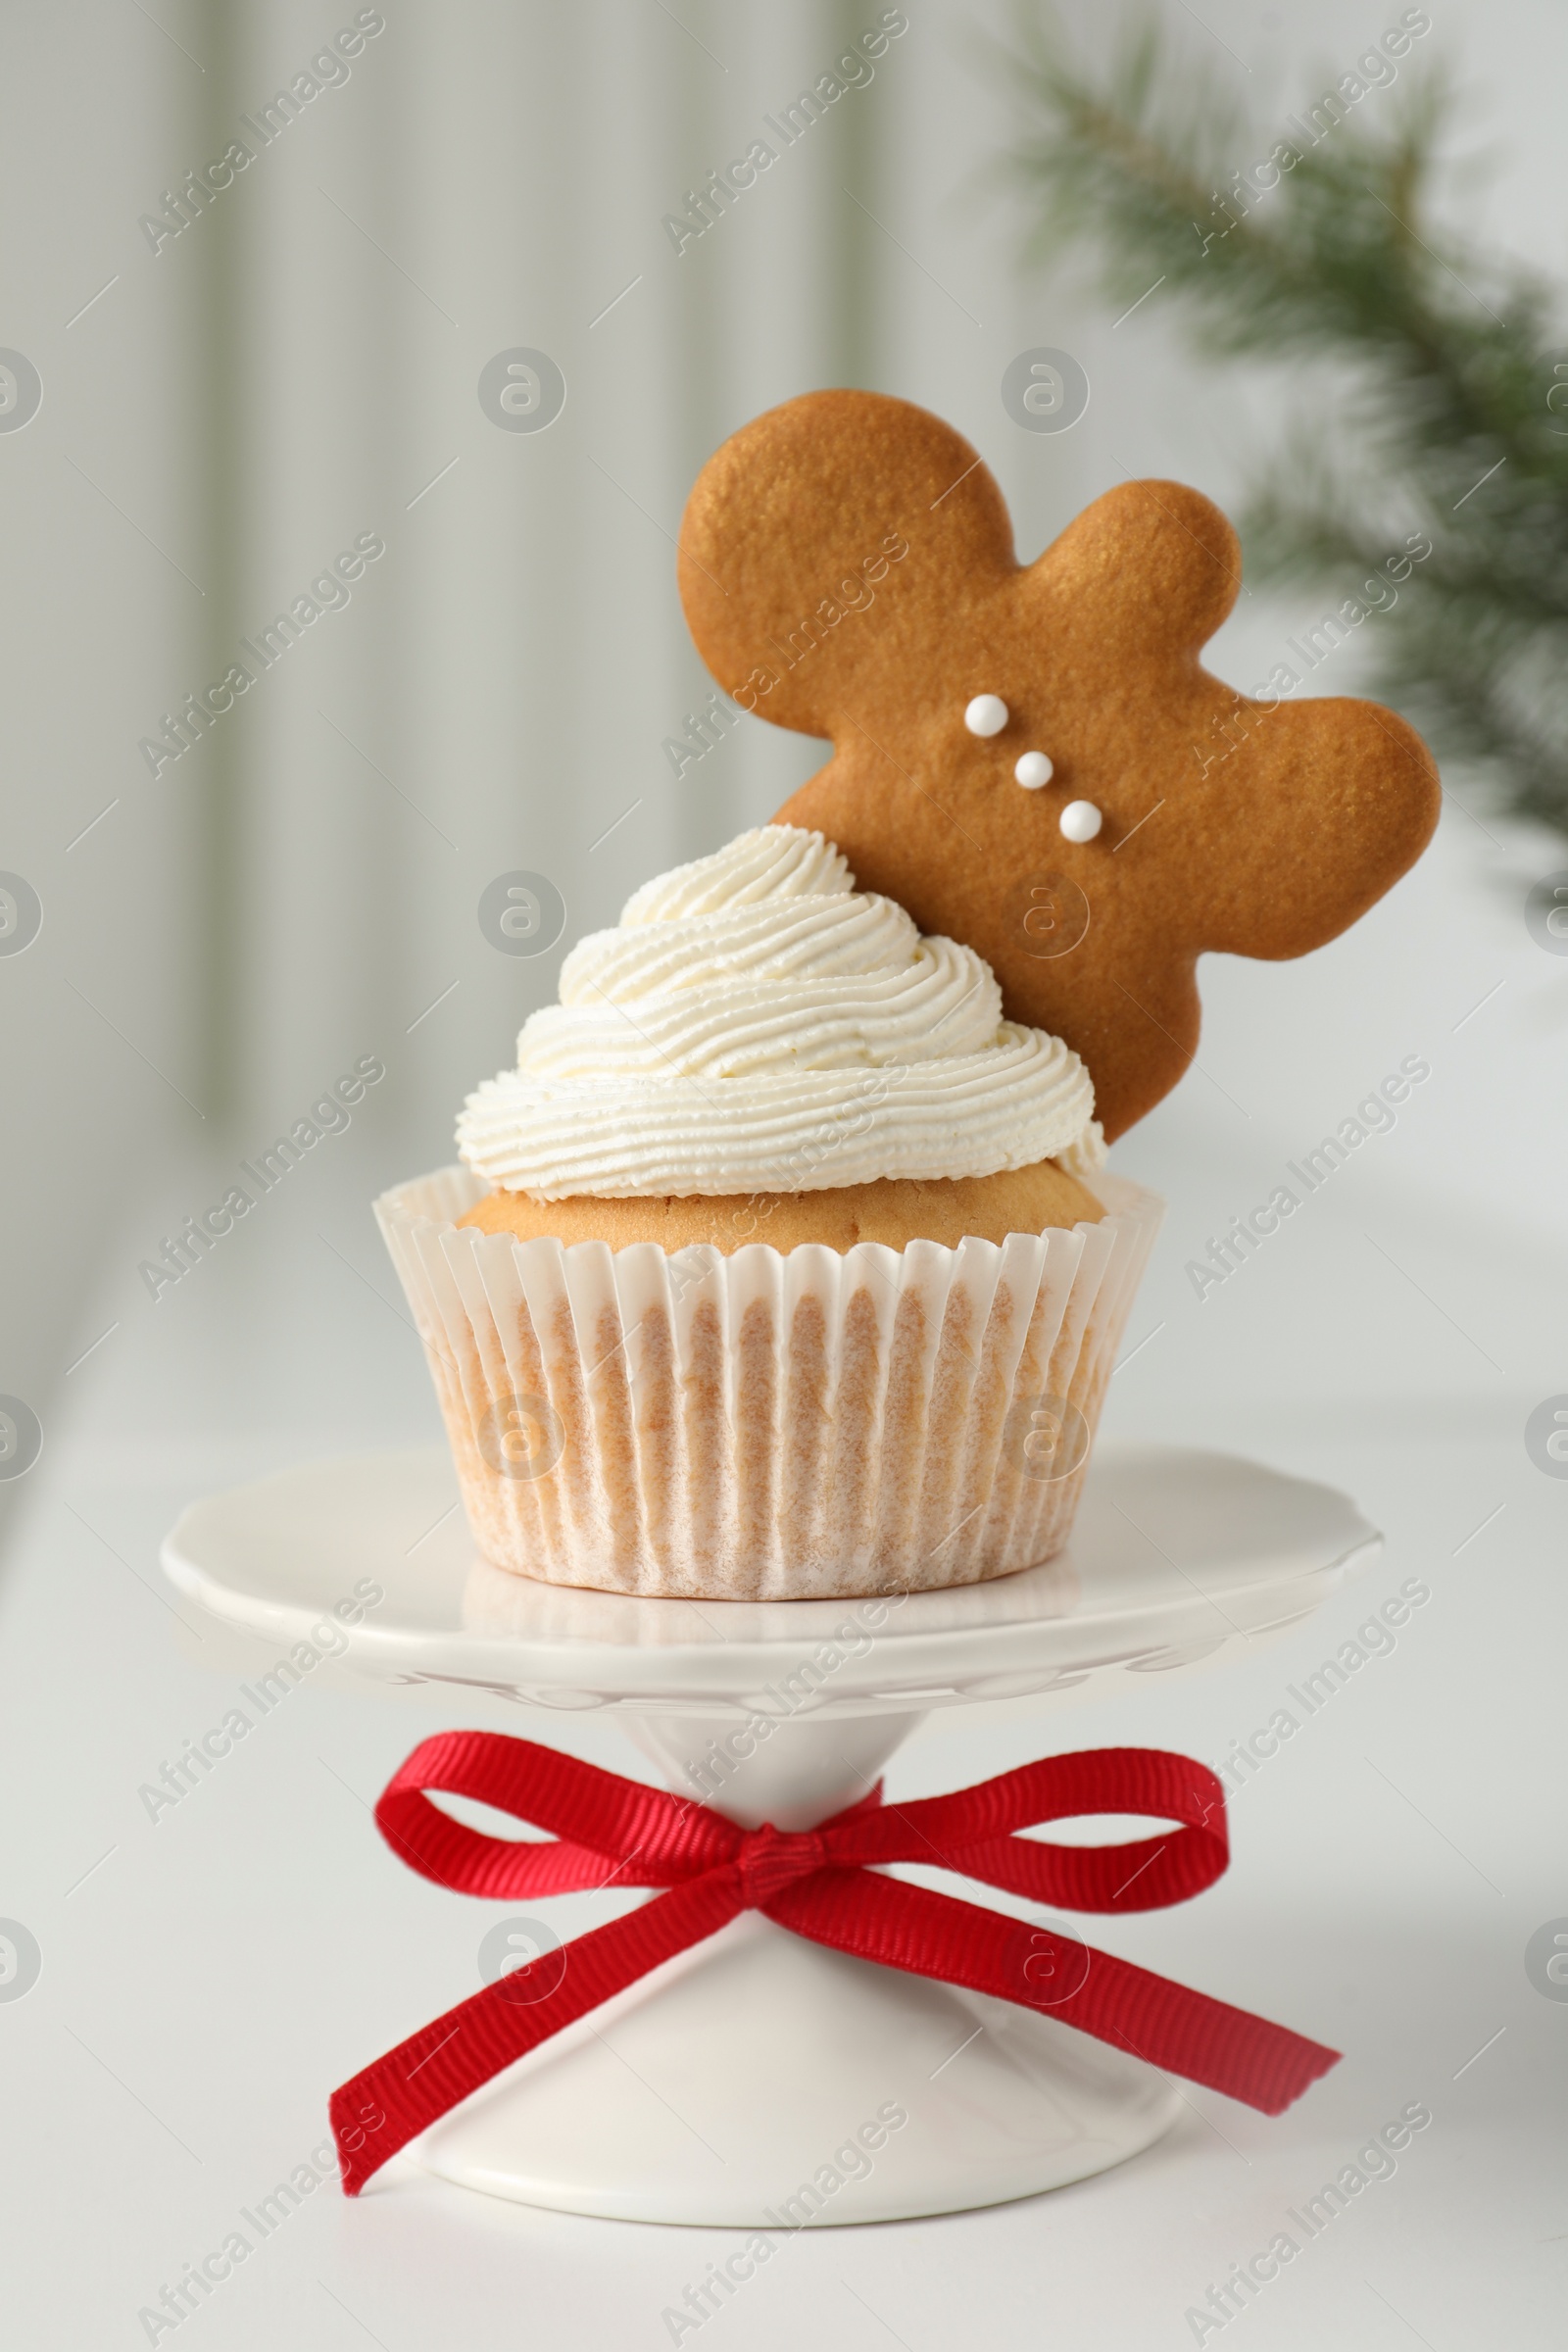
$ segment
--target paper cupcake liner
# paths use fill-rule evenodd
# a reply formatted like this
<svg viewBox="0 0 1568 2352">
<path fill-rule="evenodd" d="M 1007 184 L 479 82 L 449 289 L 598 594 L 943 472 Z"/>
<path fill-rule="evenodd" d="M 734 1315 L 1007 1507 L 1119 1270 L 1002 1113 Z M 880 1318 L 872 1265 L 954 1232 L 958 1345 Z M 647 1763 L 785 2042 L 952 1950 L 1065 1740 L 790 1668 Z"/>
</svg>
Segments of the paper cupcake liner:
<svg viewBox="0 0 1568 2352">
<path fill-rule="evenodd" d="M 375 1207 L 426 1349 L 476 1544 L 493 1564 L 549 1582 L 641 1594 L 728 1598 L 829 1597 L 956 1586 L 1004 1575 L 1049 1558 L 1066 1542 L 1121 1332 L 1163 1211 L 1157 1197 L 1107 1173 L 1092 1180 L 1108 1212 L 1101 1222 L 992 1243 L 862 1245 L 843 1254 L 823 1246 L 683 1249 L 492 1237 L 455 1223 L 489 1188 L 457 1166 L 394 1189 Z"/>
</svg>

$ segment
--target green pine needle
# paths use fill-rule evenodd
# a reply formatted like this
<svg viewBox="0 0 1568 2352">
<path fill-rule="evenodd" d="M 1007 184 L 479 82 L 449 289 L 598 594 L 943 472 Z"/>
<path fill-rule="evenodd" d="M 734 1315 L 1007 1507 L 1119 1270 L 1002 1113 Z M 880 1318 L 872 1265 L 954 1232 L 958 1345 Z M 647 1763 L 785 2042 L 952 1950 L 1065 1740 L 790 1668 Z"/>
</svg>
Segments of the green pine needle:
<svg viewBox="0 0 1568 2352">
<path fill-rule="evenodd" d="M 1086 258 L 1108 300 L 1132 305 L 1158 280 L 1200 348 L 1312 366 L 1350 363 L 1353 390 L 1337 410 L 1355 429 L 1329 440 L 1301 419 L 1268 474 L 1294 487 L 1260 489 L 1242 520 L 1248 557 L 1268 578 L 1332 583 L 1344 594 L 1415 525 L 1434 549 L 1378 628 L 1384 660 L 1376 688 L 1430 734 L 1440 752 L 1470 761 L 1486 779 L 1494 807 L 1568 833 L 1568 347 L 1552 337 L 1558 291 L 1528 272 L 1465 248 L 1431 220 L 1426 201 L 1454 103 L 1442 71 L 1402 72 L 1400 87 L 1352 102 L 1309 91 L 1292 122 L 1261 127 L 1240 99 L 1183 61 L 1154 20 L 1134 19 L 1107 68 L 1087 66 L 1042 12 L 1006 65 L 1030 126 L 1004 168 L 1034 216 L 1029 249 L 1040 263 Z"/>
</svg>

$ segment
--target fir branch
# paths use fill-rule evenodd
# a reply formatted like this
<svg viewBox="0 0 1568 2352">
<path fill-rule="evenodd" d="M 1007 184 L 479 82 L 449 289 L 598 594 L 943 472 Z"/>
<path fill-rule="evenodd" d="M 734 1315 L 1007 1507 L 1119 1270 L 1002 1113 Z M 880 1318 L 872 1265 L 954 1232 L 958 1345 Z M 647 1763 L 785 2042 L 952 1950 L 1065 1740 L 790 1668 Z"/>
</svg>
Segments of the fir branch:
<svg viewBox="0 0 1568 2352">
<path fill-rule="evenodd" d="M 1097 71 L 1075 56 L 1050 14 L 1039 15 L 1007 68 L 1032 125 L 1004 167 L 1034 215 L 1029 248 L 1037 261 L 1088 260 L 1107 298 L 1124 307 L 1159 285 L 1200 346 L 1228 355 L 1349 365 L 1352 392 L 1336 410 L 1355 429 L 1327 446 L 1320 426 L 1300 421 L 1269 473 L 1294 485 L 1288 494 L 1261 485 L 1242 522 L 1248 557 L 1267 577 L 1342 584 L 1388 554 L 1388 528 L 1419 525 L 1434 543 L 1416 583 L 1379 622 L 1380 690 L 1431 732 L 1439 748 L 1480 767 L 1500 809 L 1568 828 L 1568 353 L 1553 333 L 1560 292 L 1521 268 L 1468 249 L 1432 220 L 1428 199 L 1455 100 L 1441 71 L 1411 76 L 1363 114 L 1333 88 L 1271 129 L 1252 122 L 1240 98 L 1187 65 L 1152 18 L 1130 20 L 1108 67 Z"/>
</svg>

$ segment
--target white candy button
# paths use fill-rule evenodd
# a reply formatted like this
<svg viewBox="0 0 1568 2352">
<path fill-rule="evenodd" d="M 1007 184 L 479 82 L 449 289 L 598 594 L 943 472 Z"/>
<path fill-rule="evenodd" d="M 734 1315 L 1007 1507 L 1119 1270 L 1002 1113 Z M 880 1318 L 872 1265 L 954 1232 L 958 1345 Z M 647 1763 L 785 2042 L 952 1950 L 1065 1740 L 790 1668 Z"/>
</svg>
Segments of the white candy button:
<svg viewBox="0 0 1568 2352">
<path fill-rule="evenodd" d="M 1102 811 L 1094 803 L 1085 800 L 1071 802 L 1062 809 L 1059 820 L 1060 831 L 1067 840 L 1080 844 L 1090 842 L 1100 833 L 1102 823 Z"/>
<path fill-rule="evenodd" d="M 995 694 L 982 694 L 972 699 L 965 708 L 964 724 L 973 735 L 992 738 L 1007 724 L 1008 712 L 1005 703 Z"/>
<path fill-rule="evenodd" d="M 1054 773 L 1053 762 L 1047 755 L 1037 751 L 1025 753 L 1016 763 L 1013 773 L 1018 784 L 1028 790 L 1038 790 L 1050 782 Z"/>
</svg>

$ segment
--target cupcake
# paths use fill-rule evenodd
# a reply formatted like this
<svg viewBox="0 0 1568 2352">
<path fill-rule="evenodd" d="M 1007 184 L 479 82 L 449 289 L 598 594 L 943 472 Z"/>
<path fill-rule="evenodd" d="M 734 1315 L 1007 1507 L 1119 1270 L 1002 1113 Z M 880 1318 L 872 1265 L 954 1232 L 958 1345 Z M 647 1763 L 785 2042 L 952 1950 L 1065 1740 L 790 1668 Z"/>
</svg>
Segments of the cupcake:
<svg viewBox="0 0 1568 2352">
<path fill-rule="evenodd" d="M 1344 697 L 1288 700 L 1300 677 L 1282 662 L 1250 699 L 1204 671 L 1198 655 L 1234 604 L 1241 573 L 1236 534 L 1202 495 L 1173 482 L 1118 484 L 1028 565 L 1017 561 L 1004 498 L 975 450 L 937 416 L 886 396 L 840 389 L 804 395 L 744 425 L 703 466 L 680 525 L 679 593 L 698 652 L 741 710 L 833 745 L 832 756 L 768 825 L 638 890 L 616 928 L 582 940 L 564 962 L 559 1003 L 525 1022 L 515 1068 L 477 1088 L 459 1118 L 460 1166 L 389 1194 L 377 1206 L 427 1348 L 475 1539 L 488 1561 L 529 1577 L 639 1594 L 831 1597 L 979 1583 L 1051 1558 L 1066 1541 L 1121 1329 L 1160 1213 L 1153 1198 L 1106 1170 L 1102 1151 L 1183 1077 L 1199 1043 L 1198 958 L 1207 951 L 1280 959 L 1319 948 L 1359 917 L 1421 853 L 1441 801 L 1431 755 L 1394 713 Z"/>
<path fill-rule="evenodd" d="M 376 1207 L 424 1342 L 478 1549 L 494 1565 L 541 1580 L 647 1595 L 821 1598 L 955 1586 L 1004 1575 L 1051 1557 L 1066 1541 L 1115 1350 L 1160 1211 L 1152 1197 L 1106 1172 L 1089 1072 L 1062 1040 L 1004 1018 L 999 983 L 973 948 L 920 931 L 894 900 L 858 890 L 847 860 L 819 832 L 774 823 L 640 888 L 613 929 L 585 937 L 564 961 L 558 1004 L 529 1016 L 514 1066 L 470 1095 L 457 1122 L 462 1166 L 394 1190 Z"/>
</svg>

